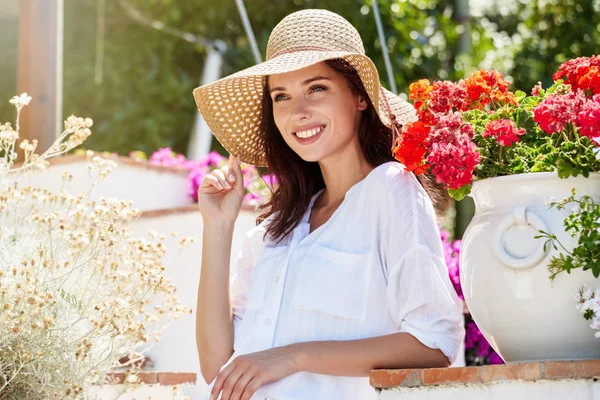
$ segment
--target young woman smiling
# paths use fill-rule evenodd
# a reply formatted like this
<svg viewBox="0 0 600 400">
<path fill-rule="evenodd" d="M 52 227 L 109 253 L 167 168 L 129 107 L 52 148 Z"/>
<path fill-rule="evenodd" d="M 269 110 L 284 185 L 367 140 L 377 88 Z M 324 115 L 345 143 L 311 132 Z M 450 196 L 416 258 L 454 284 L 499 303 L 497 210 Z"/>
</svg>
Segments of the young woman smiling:
<svg viewBox="0 0 600 400">
<path fill-rule="evenodd" d="M 461 303 L 450 285 L 432 200 L 417 179 L 392 157 L 391 149 L 397 138 L 399 125 L 416 119 L 413 107 L 380 86 L 377 70 L 365 53 L 358 31 L 339 15 L 323 10 L 305 10 L 288 15 L 272 30 L 265 62 L 193 91 L 199 108 L 216 137 L 231 154 L 229 164 L 206 176 L 199 190 L 199 207 L 204 221 L 202 265 L 198 294 L 196 334 L 202 374 L 210 385 L 212 398 L 301 400 L 376 399 L 376 391 L 369 386 L 368 373 L 375 368 L 444 367 L 455 361 L 464 334 Z M 229 270 L 232 235 L 244 193 L 240 161 L 268 167 L 279 181 L 255 227 L 246 233 L 230 284 Z"/>
</svg>

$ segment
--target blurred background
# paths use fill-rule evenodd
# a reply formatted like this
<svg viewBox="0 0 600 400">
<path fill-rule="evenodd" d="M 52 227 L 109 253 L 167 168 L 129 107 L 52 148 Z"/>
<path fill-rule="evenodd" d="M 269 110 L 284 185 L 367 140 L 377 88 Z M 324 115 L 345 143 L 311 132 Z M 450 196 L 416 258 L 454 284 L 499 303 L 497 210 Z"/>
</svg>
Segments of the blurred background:
<svg viewBox="0 0 600 400">
<path fill-rule="evenodd" d="M 190 149 L 197 114 L 191 91 L 200 84 L 204 72 L 205 79 L 217 78 L 255 64 L 252 41 L 245 28 L 239 2 L 226 0 L 0 0 L 0 44 L 4 54 L 0 59 L 0 121 L 14 121 L 15 111 L 7 100 L 28 84 L 46 85 L 52 89 L 34 97 L 34 103 L 54 105 L 54 125 L 71 114 L 90 117 L 95 121 L 94 132 L 83 147 L 126 155 L 135 150 L 151 153 L 160 148 L 169 147 L 192 158 L 200 157 Z M 394 84 L 401 95 L 408 93 L 408 84 L 421 78 L 457 80 L 480 68 L 497 68 L 517 88 L 527 91 L 539 81 L 548 86 L 558 65 L 570 58 L 597 54 L 600 42 L 600 0 L 437 0 L 380 0 L 378 4 L 385 40 L 379 39 L 372 0 L 251 0 L 243 4 L 260 53 L 264 55 L 270 30 L 288 13 L 305 8 L 325 8 L 343 15 L 360 31 L 369 55 L 379 68 L 383 84 L 391 89 L 382 51 L 382 45 L 389 51 Z M 212 149 L 223 152 L 216 140 L 205 140 L 203 154 Z M 53 100 L 43 96 L 59 93 Z M 459 221 L 457 233 L 459 237 L 462 229 Z"/>
</svg>

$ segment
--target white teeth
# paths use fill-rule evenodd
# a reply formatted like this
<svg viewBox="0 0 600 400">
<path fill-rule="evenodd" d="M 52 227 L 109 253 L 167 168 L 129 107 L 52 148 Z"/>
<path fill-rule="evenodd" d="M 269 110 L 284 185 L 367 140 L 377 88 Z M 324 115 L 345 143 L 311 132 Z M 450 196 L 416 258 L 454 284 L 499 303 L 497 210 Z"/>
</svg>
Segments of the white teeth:
<svg viewBox="0 0 600 400">
<path fill-rule="evenodd" d="M 313 136 L 321 132 L 324 127 L 319 127 L 321 128 L 315 128 L 310 130 L 304 131 L 296 132 L 296 135 L 301 138 L 308 138 Z"/>
</svg>

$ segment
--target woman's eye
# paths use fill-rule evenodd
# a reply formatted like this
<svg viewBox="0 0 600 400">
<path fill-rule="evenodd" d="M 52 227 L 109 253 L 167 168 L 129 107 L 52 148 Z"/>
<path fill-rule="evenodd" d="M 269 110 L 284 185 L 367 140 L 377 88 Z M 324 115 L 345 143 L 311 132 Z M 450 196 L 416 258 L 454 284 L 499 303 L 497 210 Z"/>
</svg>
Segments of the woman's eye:
<svg viewBox="0 0 600 400">
<path fill-rule="evenodd" d="M 311 92 L 325 91 L 326 89 L 326 87 L 319 85 L 314 85 L 316 86 L 312 86 L 310 89 Z"/>
<path fill-rule="evenodd" d="M 274 97 L 273 101 L 277 102 L 285 99 L 286 97 L 286 96 L 282 94 L 278 94 Z"/>
</svg>

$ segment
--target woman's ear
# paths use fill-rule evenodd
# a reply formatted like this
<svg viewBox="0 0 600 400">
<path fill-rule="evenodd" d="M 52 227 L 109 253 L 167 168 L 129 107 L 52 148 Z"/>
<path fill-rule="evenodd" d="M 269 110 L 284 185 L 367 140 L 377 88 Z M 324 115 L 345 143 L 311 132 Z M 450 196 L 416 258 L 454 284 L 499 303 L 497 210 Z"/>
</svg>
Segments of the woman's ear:
<svg viewBox="0 0 600 400">
<path fill-rule="evenodd" d="M 359 95 L 358 98 L 357 108 L 359 111 L 363 111 L 367 109 L 368 107 L 368 103 L 366 99 L 361 95 Z"/>
</svg>

